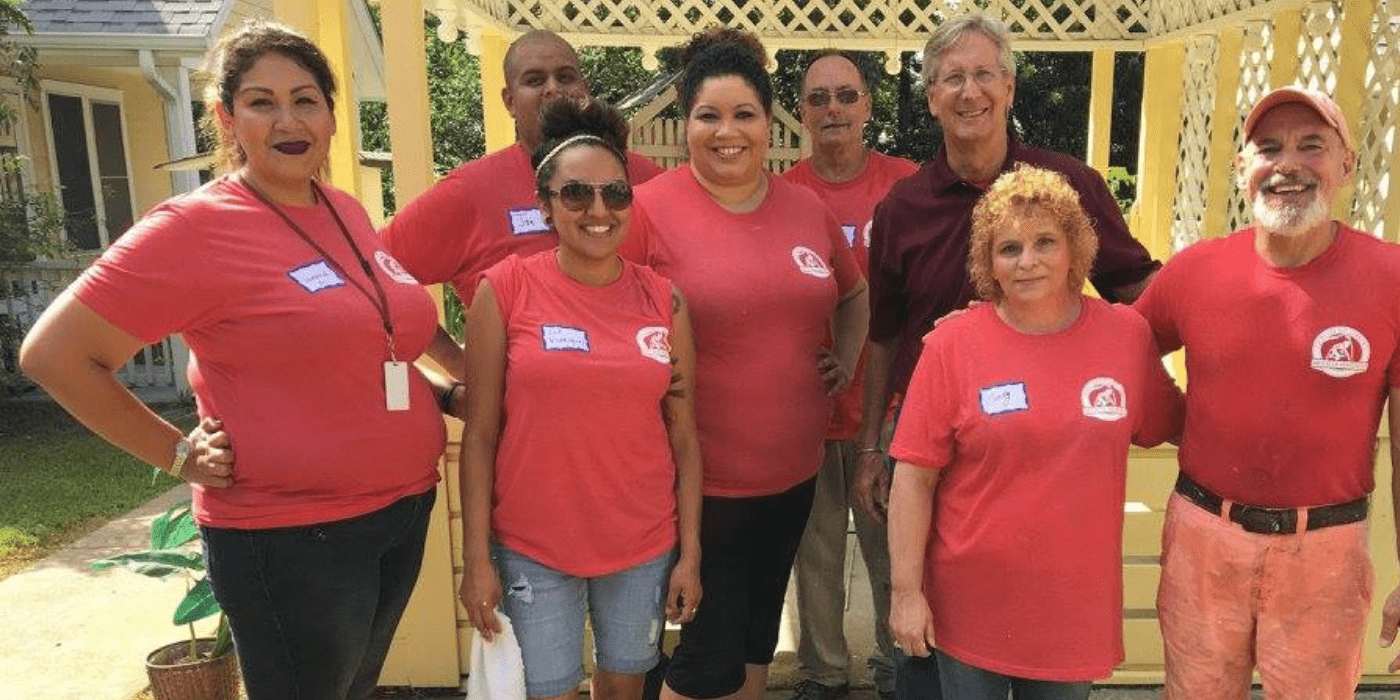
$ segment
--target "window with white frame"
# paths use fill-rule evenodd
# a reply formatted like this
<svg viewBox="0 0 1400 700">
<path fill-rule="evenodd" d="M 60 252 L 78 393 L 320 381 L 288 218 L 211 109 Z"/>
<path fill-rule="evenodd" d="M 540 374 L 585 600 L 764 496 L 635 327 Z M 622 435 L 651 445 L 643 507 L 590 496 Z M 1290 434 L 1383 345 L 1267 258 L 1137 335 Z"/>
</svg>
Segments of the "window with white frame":
<svg viewBox="0 0 1400 700">
<path fill-rule="evenodd" d="M 65 211 L 67 238 L 73 246 L 82 250 L 97 250 L 106 247 L 132 225 L 134 208 L 121 91 L 44 80 L 41 86 L 57 195 Z"/>
</svg>

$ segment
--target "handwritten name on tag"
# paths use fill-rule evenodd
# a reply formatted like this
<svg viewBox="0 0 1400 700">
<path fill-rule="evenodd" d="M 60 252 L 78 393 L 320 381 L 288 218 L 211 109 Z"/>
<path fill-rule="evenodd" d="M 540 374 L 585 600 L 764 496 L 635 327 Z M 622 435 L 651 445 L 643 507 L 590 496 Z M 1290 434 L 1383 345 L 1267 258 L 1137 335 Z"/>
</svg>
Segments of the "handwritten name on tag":
<svg viewBox="0 0 1400 700">
<path fill-rule="evenodd" d="M 290 270 L 287 275 L 309 292 L 314 293 L 327 288 L 343 286 L 345 282 L 326 261 L 322 260 Z"/>
<path fill-rule="evenodd" d="M 514 236 L 531 235 L 547 232 L 551 230 L 550 225 L 546 223 L 543 211 L 537 207 L 521 207 L 508 210 L 511 232 Z"/>
<path fill-rule="evenodd" d="M 586 331 L 581 329 L 562 326 L 546 325 L 541 327 L 541 335 L 545 350 L 554 351 L 566 350 L 571 351 L 581 351 L 586 352 L 590 350 L 589 342 Z"/>
<path fill-rule="evenodd" d="M 980 389 L 981 408 L 985 414 L 989 415 L 1028 410 L 1028 402 L 1026 388 L 1024 382 L 1017 382 Z"/>
</svg>

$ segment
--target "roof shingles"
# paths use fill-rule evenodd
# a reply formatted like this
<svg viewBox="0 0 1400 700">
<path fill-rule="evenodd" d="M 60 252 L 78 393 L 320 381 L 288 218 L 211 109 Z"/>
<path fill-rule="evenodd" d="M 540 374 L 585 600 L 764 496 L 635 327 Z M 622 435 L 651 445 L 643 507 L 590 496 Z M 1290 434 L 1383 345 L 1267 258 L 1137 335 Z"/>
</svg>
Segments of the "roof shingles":
<svg viewBox="0 0 1400 700">
<path fill-rule="evenodd" d="M 181 35 L 208 35 L 224 4 L 235 0 L 29 0 L 22 6 L 38 33 L 91 33 Z"/>
</svg>

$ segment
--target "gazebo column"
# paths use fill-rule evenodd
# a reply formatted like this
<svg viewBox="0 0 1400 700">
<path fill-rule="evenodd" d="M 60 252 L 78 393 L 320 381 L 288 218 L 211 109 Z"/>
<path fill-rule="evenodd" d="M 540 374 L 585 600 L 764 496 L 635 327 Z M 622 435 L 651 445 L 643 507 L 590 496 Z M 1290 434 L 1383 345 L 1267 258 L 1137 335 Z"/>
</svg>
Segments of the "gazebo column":
<svg viewBox="0 0 1400 700">
<path fill-rule="evenodd" d="M 431 517 L 420 579 L 397 631 L 379 683 L 423 687 L 458 687 L 466 649 L 459 647 L 454 566 L 457 559 L 452 543 L 452 532 L 457 523 L 450 514 L 457 510 L 456 467 L 461 424 L 454 420 L 447 421 L 449 447 L 442 461 L 443 480 L 439 482 L 435 506 Z M 386 85 L 389 133 L 392 146 L 395 200 L 399 209 L 431 186 L 434 180 L 424 27 L 424 9 L 422 0 L 397 0 L 380 4 L 383 45 L 392 47 L 396 72 Z M 441 285 L 428 287 L 438 308 L 439 318 L 443 317 Z"/>
<path fill-rule="evenodd" d="M 358 100 L 351 56 L 349 8 L 345 0 L 273 0 L 273 13 L 278 20 L 302 32 L 322 49 L 338 81 L 334 112 L 337 130 L 333 138 L 329 155 L 329 180 L 333 185 L 359 197 L 361 193 L 359 162 L 359 127 Z"/>
<path fill-rule="evenodd" d="M 1182 90 L 1181 67 L 1184 60 L 1184 48 L 1178 43 L 1147 48 L 1145 59 L 1140 134 L 1136 209 L 1133 216 L 1132 230 L 1157 260 L 1165 260 L 1171 253 L 1172 204 L 1177 185 L 1176 178 L 1177 150 L 1181 127 L 1181 106 Z"/>
<path fill-rule="evenodd" d="M 1240 62 L 1243 28 L 1239 26 L 1221 27 L 1218 33 L 1218 54 L 1215 99 L 1211 120 L 1212 130 L 1210 144 L 1211 162 L 1209 166 L 1202 225 L 1203 238 L 1219 237 L 1229 233 L 1229 212 L 1235 167 L 1233 157 L 1236 146 L 1235 132 L 1243 120 L 1235 102 L 1240 80 Z"/>
<path fill-rule="evenodd" d="M 1371 22 L 1375 9 L 1375 0 L 1345 0 L 1341 4 L 1341 39 L 1337 51 L 1336 86 L 1332 95 L 1348 121 L 1350 130 L 1358 145 L 1367 132 L 1363 119 L 1366 96 L 1366 75 L 1373 44 Z M 1354 182 L 1339 190 L 1331 214 L 1336 218 L 1350 224 L 1353 220 L 1353 206 L 1355 187 Z M 1390 198 L 1389 204 L 1394 207 L 1395 199 Z"/>
<path fill-rule="evenodd" d="M 506 83 L 501 67 L 512 39 L 493 28 L 482 28 L 480 32 L 480 80 L 483 104 L 483 124 L 485 151 L 489 153 L 513 144 L 516 140 L 513 119 L 505 107 L 501 95 Z"/>
<path fill-rule="evenodd" d="M 1289 8 L 1273 14 L 1273 55 L 1270 71 L 1270 82 L 1273 87 L 1292 85 L 1297 82 L 1300 61 L 1299 40 L 1302 29 L 1302 12 L 1296 8 Z"/>
<path fill-rule="evenodd" d="M 1109 165 L 1113 110 L 1113 92 L 1115 52 L 1111 50 L 1095 50 L 1092 55 L 1091 94 L 1090 98 L 1086 162 L 1106 177 Z"/>
</svg>

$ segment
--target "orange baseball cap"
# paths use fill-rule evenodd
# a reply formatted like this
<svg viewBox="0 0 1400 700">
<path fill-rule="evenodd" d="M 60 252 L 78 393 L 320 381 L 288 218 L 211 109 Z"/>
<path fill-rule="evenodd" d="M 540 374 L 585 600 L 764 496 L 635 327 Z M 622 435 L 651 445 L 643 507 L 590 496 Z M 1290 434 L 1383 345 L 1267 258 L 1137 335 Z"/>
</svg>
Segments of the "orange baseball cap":
<svg viewBox="0 0 1400 700">
<path fill-rule="evenodd" d="M 1245 140 L 1249 140 L 1255 127 L 1267 112 L 1280 105 L 1296 103 L 1305 105 L 1314 111 L 1339 134 L 1347 151 L 1355 151 L 1347 122 L 1337 104 L 1327 95 L 1319 91 L 1301 87 L 1291 86 L 1275 89 L 1264 96 L 1250 111 L 1244 122 L 1243 128 Z"/>
</svg>

